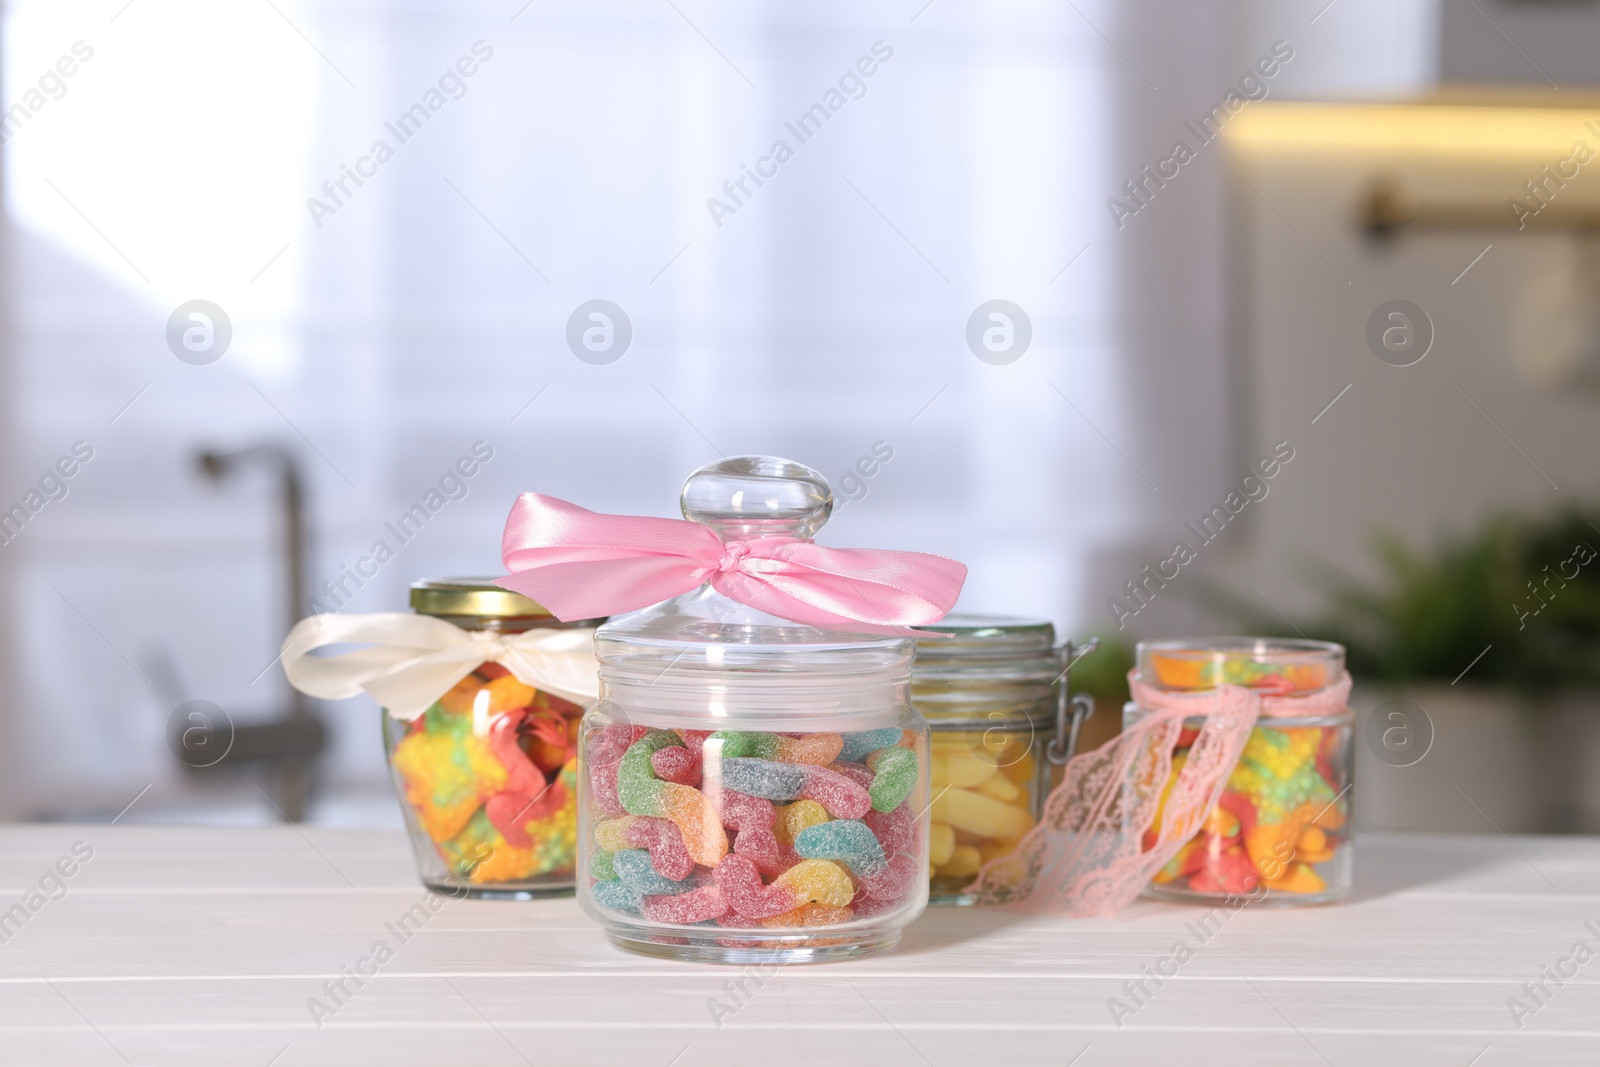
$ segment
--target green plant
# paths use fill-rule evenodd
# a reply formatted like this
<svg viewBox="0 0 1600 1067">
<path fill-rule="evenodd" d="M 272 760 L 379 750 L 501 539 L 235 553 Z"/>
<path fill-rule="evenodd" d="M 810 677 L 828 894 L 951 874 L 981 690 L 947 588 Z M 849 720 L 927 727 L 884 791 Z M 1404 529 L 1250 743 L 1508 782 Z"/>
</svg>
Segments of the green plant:
<svg viewBox="0 0 1600 1067">
<path fill-rule="evenodd" d="M 1499 515 L 1471 533 L 1444 540 L 1431 549 L 1413 548 L 1392 535 L 1379 535 L 1374 546 L 1383 576 L 1371 584 L 1330 568 L 1318 568 L 1316 582 L 1326 597 L 1323 611 L 1290 623 L 1257 610 L 1244 598 L 1214 594 L 1208 599 L 1225 614 L 1268 635 L 1308 635 L 1345 644 L 1351 671 L 1360 678 L 1391 683 L 1468 678 L 1475 683 L 1503 685 L 1530 692 L 1600 684 L 1600 557 L 1592 546 L 1600 545 L 1600 513 L 1573 508 L 1540 517 Z"/>
</svg>

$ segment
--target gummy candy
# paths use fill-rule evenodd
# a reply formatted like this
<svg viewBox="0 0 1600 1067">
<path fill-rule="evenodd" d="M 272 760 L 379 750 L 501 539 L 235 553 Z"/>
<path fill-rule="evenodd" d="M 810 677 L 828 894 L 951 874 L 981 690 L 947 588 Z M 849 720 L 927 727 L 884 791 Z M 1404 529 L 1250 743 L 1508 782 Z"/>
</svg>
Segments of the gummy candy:
<svg viewBox="0 0 1600 1067">
<path fill-rule="evenodd" d="M 903 803 L 889 812 L 869 811 L 864 815 L 863 820 L 876 836 L 886 855 L 893 856 L 900 853 L 915 853 L 918 845 L 917 821 L 907 805 Z"/>
<path fill-rule="evenodd" d="M 801 798 L 818 801 L 835 819 L 859 819 L 872 805 L 870 793 L 850 777 L 824 767 L 809 766 L 804 768 L 804 783 L 798 794 Z"/>
<path fill-rule="evenodd" d="M 698 887 L 698 880 L 691 877 L 683 879 L 669 879 L 658 873 L 651 864 L 648 852 L 641 849 L 625 849 L 613 853 L 613 866 L 621 881 L 645 895 L 676 895 Z"/>
<path fill-rule="evenodd" d="M 858 878 L 873 875 L 884 869 L 887 863 L 883 848 L 871 829 L 863 822 L 852 820 L 834 820 L 807 827 L 795 836 L 794 842 L 797 853 L 807 859 L 839 860 L 845 863 Z"/>
<path fill-rule="evenodd" d="M 873 809 L 883 812 L 890 811 L 904 801 L 916 783 L 919 769 L 916 753 L 908 749 L 897 747 L 876 750 L 867 757 L 867 763 L 874 773 L 874 779 L 869 791 Z"/>
<path fill-rule="evenodd" d="M 476 885 L 516 884 L 555 888 L 571 884 L 576 856 L 576 735 L 580 707 L 529 686 L 500 664 L 482 663 L 432 704 L 399 735 L 391 731 L 390 763 L 405 800 L 416 846 L 431 845 L 446 869 L 445 881 L 464 878 Z M 423 876 L 431 882 L 441 876 L 426 871 Z"/>
<path fill-rule="evenodd" d="M 804 859 L 778 877 L 772 884 L 793 892 L 798 902 L 814 902 L 836 907 L 845 907 L 855 895 L 855 887 L 845 870 L 834 862 L 818 859 Z"/>
<path fill-rule="evenodd" d="M 843 745 L 838 760 L 848 763 L 859 763 L 871 752 L 898 744 L 901 738 L 901 730 L 896 727 L 888 727 L 869 731 L 843 734 Z"/>
<path fill-rule="evenodd" d="M 637 914 L 642 907 L 643 894 L 622 880 L 597 882 L 589 887 L 590 894 L 595 903 L 603 907 Z"/>
<path fill-rule="evenodd" d="M 713 872 L 714 881 L 721 889 L 730 907 L 740 915 L 752 920 L 766 918 L 786 912 L 797 906 L 796 894 L 786 886 L 764 885 L 754 862 L 748 857 L 731 853 Z"/>
<path fill-rule="evenodd" d="M 750 757 L 723 758 L 720 763 L 721 780 L 724 788 L 769 800 L 786 802 L 798 798 L 807 781 L 804 765 L 788 764 Z"/>
<path fill-rule="evenodd" d="M 918 750 L 900 747 L 907 734 L 898 728 L 854 734 L 668 730 L 614 727 L 591 732 L 591 769 L 602 754 L 612 757 L 620 815 L 596 819 L 591 838 L 609 862 L 592 861 L 591 899 L 602 908 L 611 900 L 651 921 L 678 926 L 706 923 L 731 930 L 839 924 L 856 916 L 881 915 L 906 905 L 925 870 L 919 815 L 906 800 L 918 782 L 921 760 Z M 693 839 L 706 819 L 717 822 L 721 852 Z M 727 947 L 771 947 L 789 942 L 718 937 L 717 944 Z M 849 750 L 877 766 L 843 759 Z M 686 796 L 689 811 L 672 810 Z"/>
<path fill-rule="evenodd" d="M 814 800 L 802 800 L 775 809 L 776 819 L 773 825 L 775 835 L 778 842 L 785 845 L 793 844 L 797 834 L 806 828 L 829 820 L 829 816 L 825 808 Z"/>
<path fill-rule="evenodd" d="M 728 843 L 717 812 L 700 791 L 695 788 L 658 780 L 649 761 L 656 751 L 669 746 L 681 746 L 681 739 L 671 732 L 651 730 L 629 747 L 621 761 L 618 771 L 618 795 L 624 809 L 631 814 L 667 817 L 677 824 L 690 855 L 698 863 L 713 867 L 727 853 Z"/>
<path fill-rule="evenodd" d="M 715 884 L 701 886 L 683 894 L 666 896 L 648 895 L 643 897 L 641 910 L 644 917 L 653 922 L 673 924 L 695 924 L 717 919 L 726 913 L 729 907 L 721 889 Z"/>
<path fill-rule="evenodd" d="M 602 850 L 615 851 L 644 848 L 648 851 L 653 869 L 663 876 L 673 880 L 680 880 L 688 876 L 696 865 L 688 853 L 677 825 L 666 819 L 644 816 L 627 816 L 595 825 L 595 837 Z"/>
<path fill-rule="evenodd" d="M 656 776 L 662 780 L 678 784 L 697 788 L 701 785 L 702 775 L 701 757 L 684 747 L 673 746 L 660 749 L 651 756 L 651 766 Z"/>
</svg>

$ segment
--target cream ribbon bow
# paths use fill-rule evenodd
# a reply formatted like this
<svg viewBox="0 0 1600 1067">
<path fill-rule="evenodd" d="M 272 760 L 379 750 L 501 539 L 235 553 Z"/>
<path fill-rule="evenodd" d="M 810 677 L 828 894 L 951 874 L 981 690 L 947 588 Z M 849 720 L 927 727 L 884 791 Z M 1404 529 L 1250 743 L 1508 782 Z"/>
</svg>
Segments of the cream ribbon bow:
<svg viewBox="0 0 1600 1067">
<path fill-rule="evenodd" d="M 281 649 L 285 673 L 294 688 L 319 699 L 344 699 L 366 692 L 398 719 L 413 720 L 482 662 L 497 662 L 527 685 L 582 704 L 598 697 L 598 681 L 592 629 L 536 629 L 514 634 L 465 630 L 435 617 L 397 612 L 353 615 L 321 614 L 303 619 L 292 628 Z M 332 656 L 310 657 L 313 650 L 330 644 L 364 643 L 371 647 Z"/>
</svg>

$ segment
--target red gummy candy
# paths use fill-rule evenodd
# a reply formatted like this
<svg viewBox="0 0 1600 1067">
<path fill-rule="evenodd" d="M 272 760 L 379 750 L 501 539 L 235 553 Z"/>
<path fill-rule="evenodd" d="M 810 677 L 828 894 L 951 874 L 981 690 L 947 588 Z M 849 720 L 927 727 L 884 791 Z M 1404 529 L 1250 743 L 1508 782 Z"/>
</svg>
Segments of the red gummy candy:
<svg viewBox="0 0 1600 1067">
<path fill-rule="evenodd" d="M 777 815 L 771 801 L 730 790 L 723 790 L 720 795 L 722 799 L 721 820 L 726 827 L 737 831 L 731 846 L 731 851 L 752 859 L 761 872 L 770 877 L 775 877 L 799 859 L 790 846 L 780 846 L 772 829 Z"/>
<path fill-rule="evenodd" d="M 1218 806 L 1239 818 L 1241 834 L 1247 833 L 1258 823 L 1258 816 L 1253 802 L 1243 794 L 1224 790 L 1219 799 Z"/>
<path fill-rule="evenodd" d="M 488 799 L 484 806 L 485 815 L 506 840 L 507 844 L 515 848 L 532 848 L 534 843 L 523 828 L 530 821 L 547 817 L 567 802 L 567 792 L 561 781 L 557 780 L 533 796 L 507 790 L 496 794 Z"/>
<path fill-rule="evenodd" d="M 511 672 L 501 664 L 492 662 L 486 662 L 479 665 L 474 672 L 480 677 L 489 681 L 509 675 Z"/>
<path fill-rule="evenodd" d="M 618 797 L 618 775 L 621 759 L 632 742 L 631 738 L 639 728 L 616 722 L 604 728 L 588 742 L 588 764 L 591 792 L 595 806 L 602 817 L 608 819 L 619 818 L 627 814 Z"/>
<path fill-rule="evenodd" d="M 797 903 L 794 893 L 781 886 L 763 884 L 756 864 L 750 857 L 735 853 L 727 856 L 714 870 L 713 877 L 732 911 L 752 922 L 785 913 L 793 909 Z M 736 925 L 723 920 L 722 925 Z"/>
<path fill-rule="evenodd" d="M 544 792 L 546 778 L 529 759 L 518 742 L 518 732 L 526 714 L 523 710 L 516 710 L 499 717 L 490 727 L 487 740 L 489 748 L 508 773 L 505 790 L 532 797 Z"/>
<path fill-rule="evenodd" d="M 656 751 L 651 758 L 652 769 L 658 779 L 696 788 L 700 787 L 702 779 L 702 762 L 700 756 L 683 747 L 671 746 Z"/>
<path fill-rule="evenodd" d="M 674 924 L 693 924 L 720 918 L 728 911 L 728 904 L 721 889 L 716 885 L 707 885 L 679 895 L 656 895 L 643 897 L 641 910 L 644 917 L 651 922 Z"/>
<path fill-rule="evenodd" d="M 894 856 L 885 868 L 873 875 L 860 877 L 861 892 L 871 899 L 897 904 L 904 899 L 918 876 L 920 865 L 914 856 L 902 853 Z"/>
<path fill-rule="evenodd" d="M 888 813 L 869 810 L 862 820 L 877 838 L 886 856 L 892 857 L 900 853 L 915 854 L 918 850 L 918 825 L 907 804 L 903 803 Z"/>
<path fill-rule="evenodd" d="M 681 729 L 675 731 L 683 741 L 685 747 L 698 758 L 702 755 L 705 739 L 714 731 Z"/>
<path fill-rule="evenodd" d="M 1205 866 L 1190 877 L 1186 887 L 1197 892 L 1227 894 L 1241 894 L 1251 892 L 1259 882 L 1259 875 L 1242 847 L 1235 846 L 1216 856 L 1207 856 Z"/>
<path fill-rule="evenodd" d="M 644 848 L 648 850 L 652 867 L 657 874 L 674 881 L 681 881 L 689 876 L 696 866 L 683 840 L 681 831 L 675 823 L 665 818 L 636 816 L 622 835 L 625 843 L 632 848 Z"/>
<path fill-rule="evenodd" d="M 845 774 L 824 767 L 798 764 L 805 772 L 805 779 L 798 797 L 818 801 L 834 819 L 860 819 L 871 807 L 871 798 L 867 789 Z"/>
</svg>

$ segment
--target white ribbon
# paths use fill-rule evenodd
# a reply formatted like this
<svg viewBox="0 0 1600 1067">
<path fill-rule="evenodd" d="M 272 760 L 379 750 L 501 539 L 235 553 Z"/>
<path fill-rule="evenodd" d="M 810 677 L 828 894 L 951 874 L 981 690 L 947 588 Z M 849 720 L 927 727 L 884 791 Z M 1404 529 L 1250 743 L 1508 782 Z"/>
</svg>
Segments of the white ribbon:
<svg viewBox="0 0 1600 1067">
<path fill-rule="evenodd" d="M 305 618 L 295 625 L 282 645 L 282 661 L 290 683 L 301 692 L 322 699 L 344 699 L 366 692 L 397 718 L 413 720 L 483 662 L 499 663 L 525 684 L 581 704 L 598 697 L 597 663 L 593 651 L 593 629 L 539 629 L 513 634 L 466 630 L 435 617 L 396 612 L 353 615 L 321 614 Z M 373 646 L 333 656 L 312 657 L 309 653 L 322 646 L 349 643 Z"/>
</svg>

